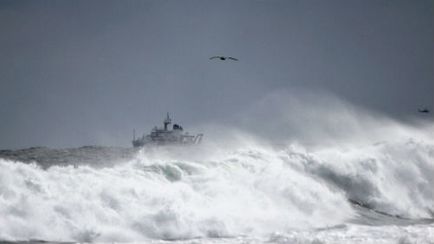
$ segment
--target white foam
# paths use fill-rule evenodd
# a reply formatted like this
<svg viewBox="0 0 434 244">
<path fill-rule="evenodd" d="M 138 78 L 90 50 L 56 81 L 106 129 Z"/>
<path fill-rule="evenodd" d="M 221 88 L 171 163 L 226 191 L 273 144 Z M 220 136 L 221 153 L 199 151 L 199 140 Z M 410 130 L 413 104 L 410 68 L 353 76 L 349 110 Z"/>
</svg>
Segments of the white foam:
<svg viewBox="0 0 434 244">
<path fill-rule="evenodd" d="M 356 215 L 347 200 L 351 199 L 367 205 L 378 211 L 410 218 L 432 218 L 434 202 L 434 139 L 425 132 L 433 129 L 432 125 L 414 128 L 383 118 L 377 119 L 366 114 L 367 122 L 360 122 L 361 115 L 354 116 L 357 110 L 347 107 L 335 111 L 317 128 L 312 128 L 312 123 L 306 123 L 303 128 L 303 119 L 289 122 L 273 117 L 286 131 L 277 131 L 283 134 L 305 129 L 310 132 L 298 132 L 302 139 L 282 140 L 279 147 L 269 145 L 264 133 L 248 134 L 231 129 L 231 141 L 223 136 L 214 143 L 206 143 L 198 148 L 147 149 L 138 154 L 136 159 L 116 166 L 99 169 L 83 166 L 77 168 L 54 166 L 44 170 L 34 164 L 27 164 L 0 159 L 0 240 L 25 240 L 36 239 L 58 241 L 144 241 L 151 239 L 173 239 L 244 236 L 248 236 L 261 241 L 276 237 L 278 242 L 321 243 L 340 243 L 355 235 L 365 227 L 353 225 L 344 231 L 326 232 L 332 235 L 344 235 L 344 237 L 323 236 L 317 228 L 327 228 L 344 225 Z M 374 227 L 365 231 L 375 240 L 376 230 L 390 230 L 394 237 L 386 236 L 385 240 L 395 240 L 395 234 L 411 228 Z M 417 234 L 397 241 L 419 240 Z M 337 125 L 348 124 L 349 128 L 339 132 Z M 308 113 L 306 120 L 315 118 L 315 113 Z M 413 233 L 426 233 L 425 229 L 418 229 Z M 313 232 L 318 239 L 306 238 Z M 284 234 L 272 236 L 276 232 Z M 432 232 L 432 226 L 426 228 Z"/>
<path fill-rule="evenodd" d="M 174 239 L 210 236 L 228 236 L 246 234 L 262 234 L 280 230 L 329 226 L 341 223 L 351 215 L 351 210 L 342 193 L 331 189 L 309 176 L 288 165 L 275 151 L 244 149 L 230 153 L 214 162 L 211 157 L 201 161 L 181 161 L 162 155 L 160 160 L 139 156 L 137 160 L 111 168 L 95 169 L 88 167 L 52 167 L 45 171 L 35 165 L 31 165 L 1 160 L 0 216 L 0 239 L 12 239 L 76 240 L 125 241 L 152 238 Z"/>
</svg>

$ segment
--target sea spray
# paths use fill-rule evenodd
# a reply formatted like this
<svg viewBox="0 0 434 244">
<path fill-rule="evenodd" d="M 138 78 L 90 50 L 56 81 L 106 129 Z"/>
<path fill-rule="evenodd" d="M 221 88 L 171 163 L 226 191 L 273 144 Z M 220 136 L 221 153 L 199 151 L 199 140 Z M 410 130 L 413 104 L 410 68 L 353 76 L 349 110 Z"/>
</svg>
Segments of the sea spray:
<svg viewBox="0 0 434 244">
<path fill-rule="evenodd" d="M 366 219 L 357 222 L 372 225 L 380 223 L 394 225 L 394 219 L 433 219 L 434 140 L 429 131 L 433 131 L 433 124 L 419 123 L 417 127 L 397 122 L 338 101 L 325 99 L 322 106 L 307 104 L 296 98 L 282 99 L 280 94 L 265 98 L 255 110 L 243 114 L 244 121 L 236 126 L 211 126 L 202 145 L 195 147 L 170 147 L 144 148 L 134 155 L 123 160 L 92 165 L 91 160 L 84 164 L 69 157 L 68 162 L 32 163 L 0 159 L 0 240 L 103 241 L 175 240 L 196 238 L 243 237 L 268 241 L 316 243 L 318 239 L 344 243 L 355 236 L 358 230 L 377 233 L 361 233 L 360 238 L 380 236 L 376 230 L 354 225 L 354 220 L 363 218 L 351 203 L 356 203 L 379 214 L 375 218 L 389 217 L 377 222 Z M 381 227 L 380 232 L 387 229 L 385 239 L 397 241 L 418 240 L 420 236 L 402 236 L 401 231 L 430 232 L 430 227 Z M 48 149 L 39 153 L 50 153 Z"/>
<path fill-rule="evenodd" d="M 87 241 L 134 241 L 150 239 L 180 239 L 201 237 L 262 236 L 277 232 L 284 233 L 288 231 L 330 227 L 344 224 L 356 214 L 347 199 L 355 200 L 379 211 L 409 218 L 431 218 L 433 202 L 433 191 L 431 187 L 433 178 L 433 143 L 424 141 L 408 140 L 396 143 L 385 142 L 364 147 L 310 149 L 296 143 L 279 149 L 268 146 L 250 144 L 215 156 L 201 153 L 178 156 L 183 150 L 178 148 L 145 150 L 137 154 L 135 159 L 112 167 L 98 168 L 87 166 L 71 167 L 53 166 L 45 170 L 34 164 L 0 160 L 0 238 L 6 240 L 33 239 Z"/>
<path fill-rule="evenodd" d="M 209 158 L 202 161 L 181 161 L 164 157 L 161 161 L 152 162 L 143 155 L 138 155 L 137 159 L 117 166 L 100 169 L 82 166 L 76 168 L 54 166 L 44 171 L 36 165 L 0 160 L 1 202 L 0 238 L 5 239 L 86 240 L 114 241 L 143 240 L 147 238 L 164 239 L 174 239 L 212 236 L 216 237 L 252 234 L 257 235 L 293 229 L 331 226 L 342 223 L 351 215 L 352 211 L 342 192 L 328 187 L 310 176 L 288 165 L 276 152 L 264 150 L 239 149 L 216 161 Z"/>
</svg>

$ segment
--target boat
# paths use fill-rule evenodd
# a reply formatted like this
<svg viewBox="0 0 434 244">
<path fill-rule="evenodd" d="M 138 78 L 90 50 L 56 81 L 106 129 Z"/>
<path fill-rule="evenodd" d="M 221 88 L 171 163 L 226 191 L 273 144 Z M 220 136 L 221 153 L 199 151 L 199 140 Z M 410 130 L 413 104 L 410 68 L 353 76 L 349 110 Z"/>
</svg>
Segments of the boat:
<svg viewBox="0 0 434 244">
<path fill-rule="evenodd" d="M 168 128 L 172 124 L 172 120 L 170 117 L 168 112 L 165 119 L 163 122 L 164 126 L 162 128 L 154 127 L 148 135 L 144 135 L 136 139 L 135 132 L 134 130 L 133 134 L 133 138 L 132 143 L 134 147 L 143 147 L 149 145 L 193 145 L 201 143 L 204 134 L 200 133 L 195 135 L 191 135 L 187 132 L 184 132 L 183 127 L 178 124 L 173 124 L 172 129 Z"/>
</svg>

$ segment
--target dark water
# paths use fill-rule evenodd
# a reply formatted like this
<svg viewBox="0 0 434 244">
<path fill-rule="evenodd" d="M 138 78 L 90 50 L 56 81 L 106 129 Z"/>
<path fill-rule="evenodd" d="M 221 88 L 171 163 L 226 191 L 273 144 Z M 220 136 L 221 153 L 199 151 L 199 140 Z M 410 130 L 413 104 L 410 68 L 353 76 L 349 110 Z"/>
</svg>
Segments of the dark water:
<svg viewBox="0 0 434 244">
<path fill-rule="evenodd" d="M 124 162 L 130 160 L 134 157 L 138 150 L 133 148 L 110 147 L 96 146 L 85 146 L 77 148 L 55 149 L 44 147 L 35 147 L 17 150 L 0 150 L 0 158 L 27 163 L 35 162 L 44 169 L 46 169 L 52 166 L 66 166 L 70 165 L 74 166 L 85 165 L 89 165 L 93 167 L 105 167 L 112 166 L 120 162 Z"/>
</svg>

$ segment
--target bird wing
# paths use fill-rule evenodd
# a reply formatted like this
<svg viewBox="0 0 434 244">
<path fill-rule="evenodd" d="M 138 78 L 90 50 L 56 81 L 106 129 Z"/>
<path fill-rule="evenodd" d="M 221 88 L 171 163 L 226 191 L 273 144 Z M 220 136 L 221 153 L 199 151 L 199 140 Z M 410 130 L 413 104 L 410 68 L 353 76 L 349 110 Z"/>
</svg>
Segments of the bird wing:
<svg viewBox="0 0 434 244">
<path fill-rule="evenodd" d="M 238 59 L 237 58 L 229 57 L 228 58 L 228 59 L 236 61 L 238 61 Z"/>
<path fill-rule="evenodd" d="M 220 56 L 214 56 L 209 58 L 210 60 L 218 58 L 220 58 Z"/>
</svg>

